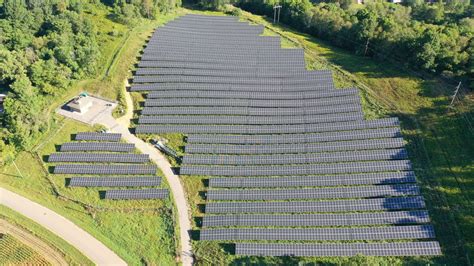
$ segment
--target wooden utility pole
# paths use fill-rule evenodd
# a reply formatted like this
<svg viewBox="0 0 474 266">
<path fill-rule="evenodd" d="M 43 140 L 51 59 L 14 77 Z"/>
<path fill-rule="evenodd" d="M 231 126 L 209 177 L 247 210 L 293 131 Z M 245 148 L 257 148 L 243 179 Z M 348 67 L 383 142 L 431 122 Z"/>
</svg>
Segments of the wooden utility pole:
<svg viewBox="0 0 474 266">
<path fill-rule="evenodd" d="M 282 6 L 277 4 L 278 5 L 276 5 L 273 7 L 274 11 L 274 21 L 273 21 L 274 23 L 278 22 L 279 24 L 280 16 L 280 11 Z M 278 14 L 276 13 L 278 12 Z M 278 8 L 278 11 L 277 10 Z"/>
<path fill-rule="evenodd" d="M 371 39 L 368 38 L 366 43 L 365 48 L 364 56 L 366 56 L 368 50 L 369 44 L 369 40 Z"/>
<path fill-rule="evenodd" d="M 461 81 L 460 81 L 456 88 L 456 89 L 453 96 L 452 95 L 452 100 L 449 106 L 452 107 L 453 107 L 454 102 L 456 98 L 462 83 Z"/>
</svg>

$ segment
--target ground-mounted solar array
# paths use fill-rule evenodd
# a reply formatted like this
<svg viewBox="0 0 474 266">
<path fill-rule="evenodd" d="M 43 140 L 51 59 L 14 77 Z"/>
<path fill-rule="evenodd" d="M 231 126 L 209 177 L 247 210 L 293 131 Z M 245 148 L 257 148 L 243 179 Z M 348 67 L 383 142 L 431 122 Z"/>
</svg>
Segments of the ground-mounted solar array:
<svg viewBox="0 0 474 266">
<path fill-rule="evenodd" d="M 134 144 L 124 143 L 120 142 L 121 135 L 113 133 L 79 132 L 73 136 L 74 141 L 65 143 L 60 146 L 57 152 L 50 154 L 48 158 L 48 163 L 54 163 L 53 173 L 58 174 L 67 175 L 66 180 L 66 185 L 70 187 L 90 187 L 119 188 L 121 189 L 107 190 L 100 193 L 102 198 L 107 199 L 121 200 L 128 199 L 160 199 L 169 197 L 167 189 L 163 189 L 155 188 L 161 186 L 161 178 L 155 175 L 157 171 L 156 165 L 150 163 L 149 155 L 132 153 L 135 148 Z M 134 189 L 125 189 L 130 187 L 134 187 Z"/>
<path fill-rule="evenodd" d="M 184 133 L 187 140 L 180 170 L 181 175 L 209 177 L 203 218 L 199 237 L 201 241 L 216 241 L 235 244 L 235 255 L 264 256 L 354 256 L 358 254 L 377 256 L 401 256 L 440 255 L 441 251 L 422 196 L 400 131 L 398 118 L 364 120 L 358 90 L 354 88 L 335 89 L 331 71 L 309 71 L 305 69 L 304 52 L 300 49 L 281 49 L 278 37 L 261 37 L 262 27 L 238 21 L 235 17 L 221 17 L 186 15 L 156 30 L 146 47 L 136 70 L 130 90 L 147 93 L 136 129 L 140 134 Z"/>
</svg>

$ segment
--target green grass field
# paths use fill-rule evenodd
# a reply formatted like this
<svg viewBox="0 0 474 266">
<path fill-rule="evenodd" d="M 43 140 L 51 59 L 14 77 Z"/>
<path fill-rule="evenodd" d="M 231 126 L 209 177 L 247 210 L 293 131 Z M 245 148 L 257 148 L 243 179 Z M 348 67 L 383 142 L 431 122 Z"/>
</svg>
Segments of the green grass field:
<svg viewBox="0 0 474 266">
<path fill-rule="evenodd" d="M 67 262 L 72 265 L 92 265 L 92 262 L 88 258 L 83 255 L 76 249 L 61 238 L 55 235 L 40 225 L 25 217 L 2 205 L 0 205 L 0 218 L 9 222 L 30 232 L 34 235 L 42 240 L 50 246 L 59 251 Z M 13 240 L 13 243 L 9 244 L 11 241 L 11 237 L 7 239 L 0 239 L 0 250 L 4 251 L 7 250 L 7 252 L 0 252 L 0 265 L 37 265 L 42 264 L 41 255 L 22 244 L 16 249 L 18 240 Z M 39 257 L 39 260 L 31 260 Z M 11 247 L 15 247 L 14 251 Z"/>
</svg>

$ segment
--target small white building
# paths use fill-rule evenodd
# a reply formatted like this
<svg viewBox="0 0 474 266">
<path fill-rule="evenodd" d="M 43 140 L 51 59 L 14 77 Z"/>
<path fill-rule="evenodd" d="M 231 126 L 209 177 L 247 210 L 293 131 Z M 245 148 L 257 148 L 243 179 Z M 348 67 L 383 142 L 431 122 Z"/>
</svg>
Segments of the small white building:
<svg viewBox="0 0 474 266">
<path fill-rule="evenodd" d="M 79 96 L 70 101 L 67 105 L 70 111 L 82 113 L 86 113 L 92 105 L 93 104 L 93 100 L 92 97 L 84 96 Z"/>
</svg>

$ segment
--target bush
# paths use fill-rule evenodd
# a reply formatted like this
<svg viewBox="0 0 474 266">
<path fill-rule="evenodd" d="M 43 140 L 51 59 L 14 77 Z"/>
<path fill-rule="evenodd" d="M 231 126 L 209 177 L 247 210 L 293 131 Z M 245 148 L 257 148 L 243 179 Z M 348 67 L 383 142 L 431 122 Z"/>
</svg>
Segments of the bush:
<svg viewBox="0 0 474 266">
<path fill-rule="evenodd" d="M 242 10 L 239 8 L 234 8 L 230 10 L 226 10 L 226 12 L 225 13 L 232 16 L 240 17 L 242 14 Z"/>
</svg>

